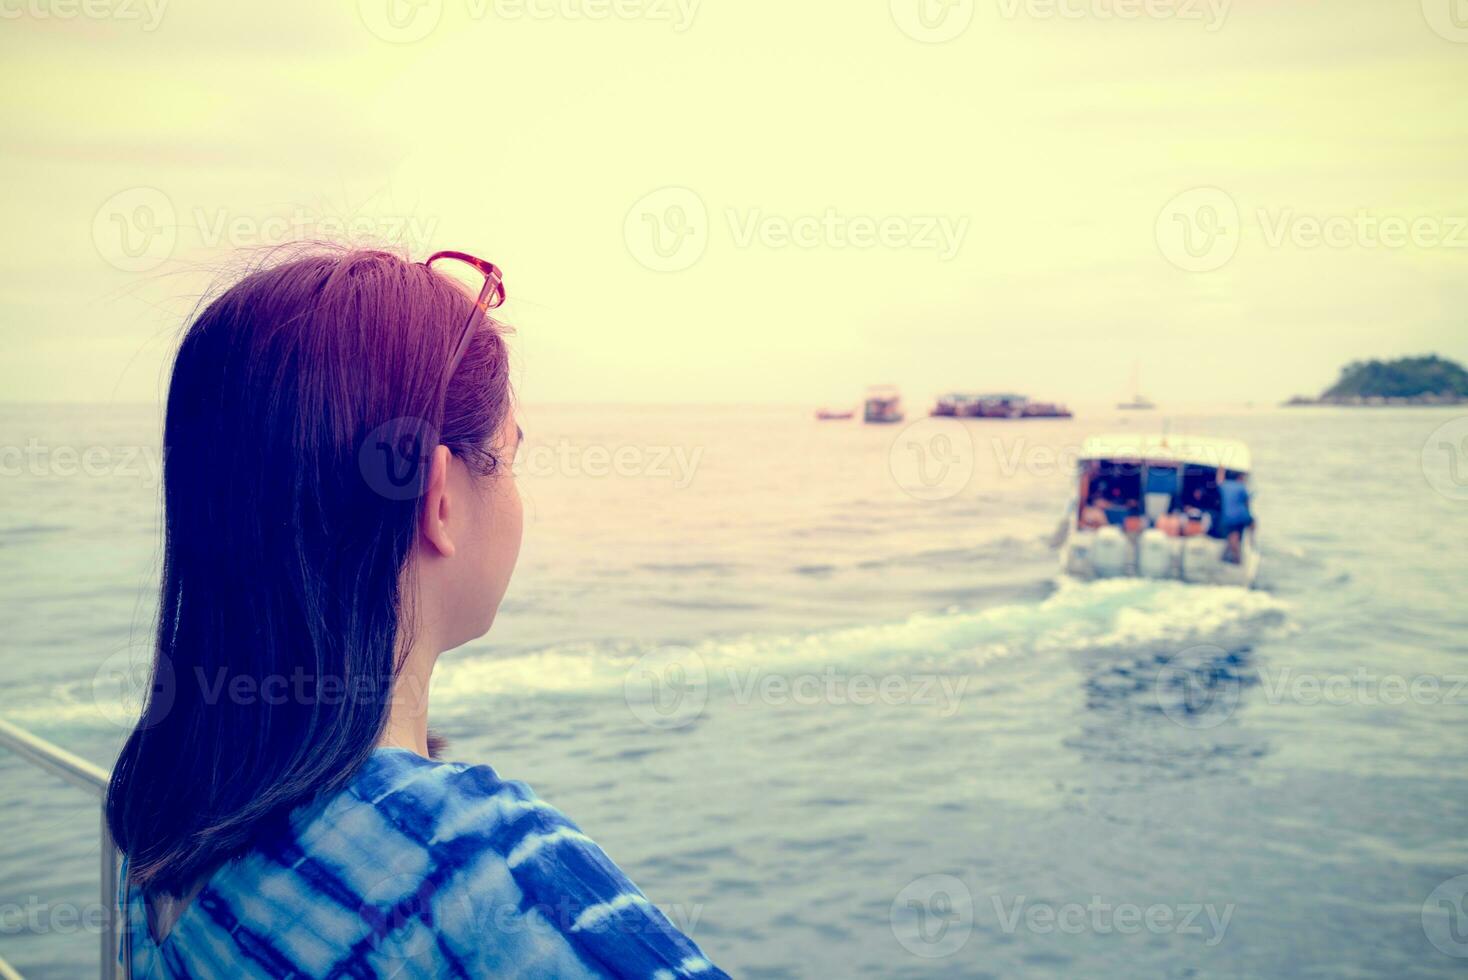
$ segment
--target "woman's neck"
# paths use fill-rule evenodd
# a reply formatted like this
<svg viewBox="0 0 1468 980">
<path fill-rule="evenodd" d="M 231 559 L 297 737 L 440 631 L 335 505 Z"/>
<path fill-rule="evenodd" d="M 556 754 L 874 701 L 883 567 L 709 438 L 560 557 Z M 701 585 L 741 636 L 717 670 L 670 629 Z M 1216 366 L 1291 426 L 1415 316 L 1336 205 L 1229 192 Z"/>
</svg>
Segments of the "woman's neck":
<svg viewBox="0 0 1468 980">
<path fill-rule="evenodd" d="M 430 642 L 428 637 L 421 637 L 406 653 L 394 684 L 387 722 L 377 744 L 384 747 L 397 747 L 406 749 L 430 758 L 428 723 L 429 691 L 432 672 L 437 660 L 437 647 Z"/>
</svg>

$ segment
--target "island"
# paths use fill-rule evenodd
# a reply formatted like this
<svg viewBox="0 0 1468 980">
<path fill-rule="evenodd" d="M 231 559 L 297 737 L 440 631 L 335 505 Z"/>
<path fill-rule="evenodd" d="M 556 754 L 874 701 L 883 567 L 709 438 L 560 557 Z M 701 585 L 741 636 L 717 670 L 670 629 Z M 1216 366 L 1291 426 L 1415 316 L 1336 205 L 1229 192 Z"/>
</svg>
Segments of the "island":
<svg viewBox="0 0 1468 980">
<path fill-rule="evenodd" d="M 1354 406 L 1449 405 L 1468 402 L 1468 373 L 1460 364 L 1434 354 L 1388 361 L 1374 360 L 1352 362 L 1344 367 L 1337 382 L 1318 397 L 1297 396 L 1284 403 L 1289 406 L 1319 405 Z"/>
</svg>

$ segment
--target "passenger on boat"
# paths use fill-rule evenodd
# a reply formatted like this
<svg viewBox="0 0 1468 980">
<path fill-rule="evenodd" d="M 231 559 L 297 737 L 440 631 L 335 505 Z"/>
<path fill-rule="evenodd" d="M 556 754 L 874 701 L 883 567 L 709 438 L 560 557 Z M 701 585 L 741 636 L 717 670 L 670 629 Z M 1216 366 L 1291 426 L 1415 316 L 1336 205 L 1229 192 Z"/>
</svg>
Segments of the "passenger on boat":
<svg viewBox="0 0 1468 980">
<path fill-rule="evenodd" d="M 1110 482 L 1105 495 L 1099 502 L 1099 506 L 1103 511 L 1108 522 L 1112 524 L 1124 525 L 1127 519 L 1139 514 L 1139 504 L 1135 497 L 1127 496 L 1124 488 L 1120 482 Z"/>
<path fill-rule="evenodd" d="M 1089 471 L 1084 485 L 1085 499 L 1080 512 L 1079 523 L 1082 528 L 1093 529 L 1103 527 L 1108 523 L 1105 512 L 1101 504 L 1105 498 L 1108 484 L 1104 478 L 1095 479 L 1093 483 Z"/>
<path fill-rule="evenodd" d="M 1227 540 L 1225 560 L 1235 564 L 1240 561 L 1241 534 L 1255 524 L 1250 507 L 1250 499 L 1244 474 L 1220 469 L 1218 475 L 1218 483 L 1220 502 L 1220 512 L 1218 536 Z"/>
<path fill-rule="evenodd" d="M 1207 534 L 1214 537 L 1219 524 L 1216 507 L 1216 489 L 1210 484 L 1194 484 L 1183 510 L 1187 523 L 1184 534 L 1189 536 Z"/>
</svg>

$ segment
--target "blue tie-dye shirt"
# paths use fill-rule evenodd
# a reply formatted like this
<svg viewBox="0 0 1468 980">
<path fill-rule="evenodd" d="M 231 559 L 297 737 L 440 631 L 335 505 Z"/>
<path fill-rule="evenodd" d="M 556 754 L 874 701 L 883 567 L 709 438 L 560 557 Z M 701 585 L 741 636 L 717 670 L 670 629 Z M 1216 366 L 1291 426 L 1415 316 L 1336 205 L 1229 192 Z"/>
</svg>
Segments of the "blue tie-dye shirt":
<svg viewBox="0 0 1468 980">
<path fill-rule="evenodd" d="M 136 978 L 312 978 L 561 977 L 724 978 L 693 942 L 677 929 L 573 823 L 518 782 L 501 780 L 490 767 L 430 761 L 404 749 L 378 749 L 342 792 L 294 813 L 261 835 L 249 853 L 217 871 L 183 911 L 161 943 L 153 940 L 142 894 L 124 884 L 123 954 Z"/>
</svg>

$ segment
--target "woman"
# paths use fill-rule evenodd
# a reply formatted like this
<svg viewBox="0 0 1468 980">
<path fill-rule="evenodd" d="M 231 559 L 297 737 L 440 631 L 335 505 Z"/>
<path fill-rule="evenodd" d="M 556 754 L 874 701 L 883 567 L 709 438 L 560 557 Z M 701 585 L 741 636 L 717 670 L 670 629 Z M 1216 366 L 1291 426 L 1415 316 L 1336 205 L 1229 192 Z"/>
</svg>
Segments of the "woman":
<svg viewBox="0 0 1468 980">
<path fill-rule="evenodd" d="M 486 314 L 504 298 L 497 268 L 463 253 L 442 253 L 419 265 L 382 252 L 317 250 L 255 270 L 206 307 L 188 328 L 173 366 L 164 433 L 165 532 L 159 622 L 150 698 L 115 767 L 106 808 L 111 831 L 124 854 L 122 956 L 133 977 L 723 977 L 574 824 L 519 783 L 502 780 L 490 767 L 437 762 L 427 724 L 429 678 L 438 656 L 488 631 L 517 562 L 522 512 L 511 468 L 518 443 L 501 326 Z"/>
</svg>

